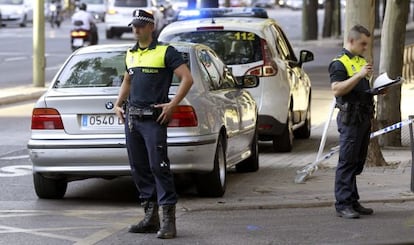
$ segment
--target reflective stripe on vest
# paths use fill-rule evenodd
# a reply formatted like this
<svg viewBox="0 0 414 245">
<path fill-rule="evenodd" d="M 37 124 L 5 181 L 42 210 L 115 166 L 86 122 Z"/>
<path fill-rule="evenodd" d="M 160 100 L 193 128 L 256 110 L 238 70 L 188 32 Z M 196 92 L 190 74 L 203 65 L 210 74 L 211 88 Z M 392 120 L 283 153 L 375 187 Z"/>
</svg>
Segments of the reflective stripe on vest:
<svg viewBox="0 0 414 245">
<path fill-rule="evenodd" d="M 355 73 L 359 72 L 362 68 L 367 62 L 365 59 L 357 55 L 350 59 L 348 55 L 344 54 L 338 58 L 333 59 L 333 61 L 338 60 L 343 64 L 346 70 L 349 77 L 352 77 Z"/>
<path fill-rule="evenodd" d="M 161 45 L 157 45 L 156 48 L 152 49 L 138 50 L 132 53 L 129 49 L 126 55 L 126 65 L 128 69 L 136 67 L 146 67 L 161 68 L 165 68 L 165 60 L 164 62 L 166 51 L 168 47 L 169 46 Z"/>
</svg>

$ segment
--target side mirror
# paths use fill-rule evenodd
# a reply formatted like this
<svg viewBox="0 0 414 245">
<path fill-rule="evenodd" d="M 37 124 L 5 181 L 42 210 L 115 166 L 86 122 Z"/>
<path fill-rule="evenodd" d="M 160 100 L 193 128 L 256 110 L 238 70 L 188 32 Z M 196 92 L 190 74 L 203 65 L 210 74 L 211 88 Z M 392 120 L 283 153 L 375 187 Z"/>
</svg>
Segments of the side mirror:
<svg viewBox="0 0 414 245">
<path fill-rule="evenodd" d="M 299 64 L 301 65 L 306 62 L 309 62 L 314 60 L 314 55 L 311 51 L 307 50 L 302 50 L 300 51 L 300 55 Z"/>
<path fill-rule="evenodd" d="M 254 75 L 246 75 L 239 78 L 240 83 L 241 81 L 240 87 L 243 88 L 254 88 L 258 86 L 259 86 L 259 77 Z"/>
</svg>

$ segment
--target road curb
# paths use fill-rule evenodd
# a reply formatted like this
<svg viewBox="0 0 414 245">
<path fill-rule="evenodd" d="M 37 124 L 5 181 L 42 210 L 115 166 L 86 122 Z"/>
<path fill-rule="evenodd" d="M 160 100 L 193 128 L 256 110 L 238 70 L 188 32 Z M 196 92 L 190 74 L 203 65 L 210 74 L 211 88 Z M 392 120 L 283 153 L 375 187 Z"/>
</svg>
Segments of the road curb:
<svg viewBox="0 0 414 245">
<path fill-rule="evenodd" d="M 0 105 L 4 105 L 21 102 L 29 100 L 34 100 L 39 98 L 46 90 L 42 91 L 38 91 L 29 93 L 12 95 L 0 98 Z"/>
<path fill-rule="evenodd" d="M 277 204 L 275 200 L 275 203 L 246 204 L 232 204 L 218 203 L 215 205 L 203 205 L 191 207 L 191 205 L 187 206 L 178 204 L 178 209 L 185 212 L 191 212 L 214 211 L 226 211 L 243 210 L 247 210 L 278 209 L 306 208 L 330 207 L 334 208 L 334 201 L 328 201 L 300 203 L 293 203 Z M 409 197 L 405 198 L 394 199 L 390 198 L 366 200 L 361 201 L 361 203 L 395 203 L 414 202 L 414 197 Z"/>
</svg>

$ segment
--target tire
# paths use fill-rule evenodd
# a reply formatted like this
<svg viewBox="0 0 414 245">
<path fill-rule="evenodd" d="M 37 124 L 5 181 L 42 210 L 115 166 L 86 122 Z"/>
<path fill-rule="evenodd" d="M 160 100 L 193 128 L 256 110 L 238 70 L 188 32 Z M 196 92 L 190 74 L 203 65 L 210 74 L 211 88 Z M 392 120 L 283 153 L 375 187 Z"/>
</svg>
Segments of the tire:
<svg viewBox="0 0 414 245">
<path fill-rule="evenodd" d="M 311 116 L 310 103 L 309 105 L 306 113 L 306 117 L 304 125 L 294 131 L 294 137 L 298 139 L 307 139 L 310 137 L 311 133 Z"/>
<path fill-rule="evenodd" d="M 106 39 L 111 39 L 115 36 L 114 35 L 111 30 L 106 30 Z"/>
<path fill-rule="evenodd" d="M 67 183 L 65 180 L 61 179 L 57 179 L 47 178 L 38 173 L 34 173 L 33 175 L 35 191 L 37 195 L 39 198 L 52 199 L 60 199 L 64 196 L 67 189 Z"/>
<path fill-rule="evenodd" d="M 200 196 L 209 197 L 221 197 L 224 195 L 226 187 L 227 176 L 225 148 L 222 135 L 218 140 L 214 160 L 214 168 L 212 172 L 205 174 L 198 174 L 196 180 L 196 184 L 197 190 Z"/>
<path fill-rule="evenodd" d="M 22 27 L 26 27 L 27 23 L 27 16 L 24 16 L 23 21 L 21 22 L 19 26 Z"/>
<path fill-rule="evenodd" d="M 257 129 L 256 129 L 252 140 L 251 147 L 251 156 L 236 165 L 236 171 L 239 172 L 254 172 L 258 171 L 259 167 L 259 160 L 258 141 L 258 136 Z"/>
<path fill-rule="evenodd" d="M 281 135 L 277 135 L 273 137 L 273 148 L 275 152 L 291 152 L 291 151 L 293 147 L 293 134 L 291 116 L 291 112 L 289 111 L 287 122 L 283 131 Z"/>
</svg>

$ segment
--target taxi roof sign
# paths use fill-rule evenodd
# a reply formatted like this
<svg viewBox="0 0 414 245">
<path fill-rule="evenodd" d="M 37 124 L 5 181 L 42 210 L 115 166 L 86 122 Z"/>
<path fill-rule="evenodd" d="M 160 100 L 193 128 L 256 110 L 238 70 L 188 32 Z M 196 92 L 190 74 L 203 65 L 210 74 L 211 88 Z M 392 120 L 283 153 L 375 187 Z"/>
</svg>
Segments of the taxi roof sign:
<svg viewBox="0 0 414 245">
<path fill-rule="evenodd" d="M 178 20 L 198 19 L 205 18 L 230 17 L 248 17 L 265 18 L 269 18 L 266 10 L 262 8 L 252 7 L 254 8 L 248 7 L 237 7 L 235 8 L 209 8 L 191 9 L 181 10 L 178 15 Z"/>
</svg>

